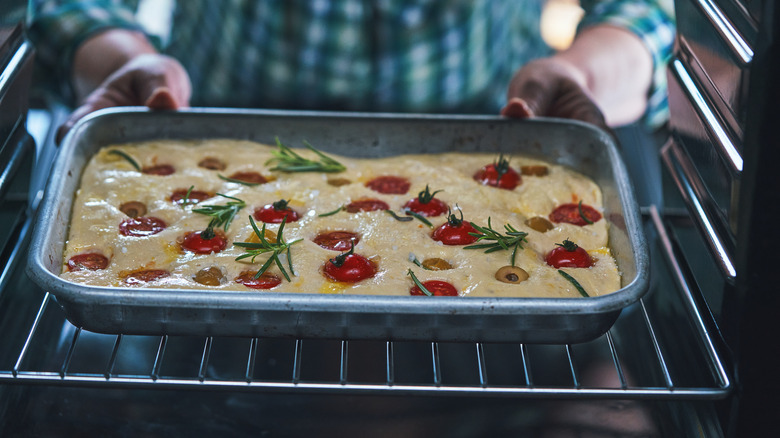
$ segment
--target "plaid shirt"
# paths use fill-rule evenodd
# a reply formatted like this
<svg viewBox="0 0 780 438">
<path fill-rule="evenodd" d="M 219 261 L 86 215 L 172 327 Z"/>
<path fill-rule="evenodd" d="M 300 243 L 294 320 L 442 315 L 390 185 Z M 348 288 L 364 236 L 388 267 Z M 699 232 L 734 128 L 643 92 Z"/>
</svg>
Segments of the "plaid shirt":
<svg viewBox="0 0 780 438">
<path fill-rule="evenodd" d="M 152 37 L 160 51 L 179 59 L 187 70 L 193 83 L 192 106 L 214 106 L 406 112 L 467 113 L 496 114 L 506 101 L 506 91 L 513 73 L 529 60 L 552 53 L 541 37 L 539 26 L 543 0 L 348 0 L 280 1 L 232 0 L 210 1 L 179 0 L 173 13 L 171 37 L 164 43 Z M 115 27 L 144 30 L 134 19 L 138 0 L 31 0 L 30 38 L 37 43 L 39 61 L 52 76 L 60 79 L 59 90 L 69 94 L 70 64 L 77 44 L 103 29 Z M 653 55 L 655 66 L 654 84 L 649 96 L 648 124 L 657 126 L 667 118 L 664 63 L 670 54 L 674 30 L 671 7 L 663 7 L 672 0 L 643 1 L 617 0 L 595 2 L 582 0 L 587 12 L 581 26 L 608 23 L 627 28 L 641 37 Z"/>
</svg>

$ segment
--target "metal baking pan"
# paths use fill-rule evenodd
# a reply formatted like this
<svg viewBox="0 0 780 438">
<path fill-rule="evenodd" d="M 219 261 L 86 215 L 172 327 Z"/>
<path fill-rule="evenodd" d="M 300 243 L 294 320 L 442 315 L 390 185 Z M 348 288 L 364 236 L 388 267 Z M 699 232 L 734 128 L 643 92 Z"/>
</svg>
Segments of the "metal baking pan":
<svg viewBox="0 0 780 438">
<path fill-rule="evenodd" d="M 577 343 L 593 339 L 608 331 L 623 309 L 638 300 L 648 289 L 648 254 L 637 205 L 629 179 L 612 137 L 585 123 L 552 119 L 514 120 L 491 116 L 454 116 L 198 109 L 175 112 L 152 112 L 138 108 L 100 110 L 79 122 L 63 141 L 38 213 L 29 260 L 30 278 L 54 295 L 72 324 L 100 333 L 363 339 L 553 343 Z M 408 153 L 456 151 L 522 154 L 569 166 L 592 178 L 603 189 L 604 217 L 610 222 L 609 243 L 622 275 L 622 288 L 614 293 L 594 298 L 500 298 L 444 297 L 423 301 L 418 297 L 277 293 L 211 292 L 165 289 L 92 287 L 66 282 L 59 277 L 74 196 L 87 161 L 103 145 L 153 139 L 239 138 L 273 144 L 275 135 L 297 145 L 307 138 L 316 138 L 319 150 L 354 157 L 378 157 Z"/>
</svg>

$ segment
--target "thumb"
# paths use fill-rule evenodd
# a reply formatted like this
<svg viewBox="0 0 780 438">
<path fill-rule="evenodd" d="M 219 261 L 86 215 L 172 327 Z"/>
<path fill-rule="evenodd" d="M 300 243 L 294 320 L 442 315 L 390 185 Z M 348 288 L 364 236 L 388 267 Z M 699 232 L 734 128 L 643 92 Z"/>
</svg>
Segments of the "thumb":
<svg viewBox="0 0 780 438">
<path fill-rule="evenodd" d="M 168 87 L 158 87 L 153 91 L 144 104 L 149 108 L 153 110 L 175 110 L 182 106 L 182 103 L 178 102 Z"/>
<path fill-rule="evenodd" d="M 528 118 L 536 116 L 528 105 L 523 99 L 516 97 L 512 97 L 507 103 L 501 110 L 500 115 L 511 118 Z"/>
</svg>

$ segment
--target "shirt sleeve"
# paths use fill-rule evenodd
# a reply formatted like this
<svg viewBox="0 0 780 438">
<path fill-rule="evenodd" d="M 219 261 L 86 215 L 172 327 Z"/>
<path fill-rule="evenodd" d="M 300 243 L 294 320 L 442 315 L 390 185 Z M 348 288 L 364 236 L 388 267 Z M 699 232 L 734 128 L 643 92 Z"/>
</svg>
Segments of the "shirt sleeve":
<svg viewBox="0 0 780 438">
<path fill-rule="evenodd" d="M 638 36 L 652 55 L 653 63 L 653 78 L 651 88 L 648 94 L 648 109 L 645 115 L 645 121 L 648 126 L 655 128 L 660 126 L 667 121 L 669 116 L 667 95 L 666 68 L 672 53 L 676 27 L 672 0 L 608 0 L 604 1 L 582 0 L 582 5 L 586 12 L 585 16 L 580 24 L 580 29 L 590 26 L 601 24 L 608 24 L 624 28 L 632 32 Z"/>
<path fill-rule="evenodd" d="M 143 31 L 135 20 L 133 11 L 116 0 L 30 0 L 28 35 L 36 48 L 36 59 L 43 73 L 42 79 L 61 93 L 66 100 L 72 101 L 74 96 L 71 84 L 71 69 L 74 55 L 79 45 L 91 36 L 103 31 L 114 28 L 122 28 Z"/>
</svg>

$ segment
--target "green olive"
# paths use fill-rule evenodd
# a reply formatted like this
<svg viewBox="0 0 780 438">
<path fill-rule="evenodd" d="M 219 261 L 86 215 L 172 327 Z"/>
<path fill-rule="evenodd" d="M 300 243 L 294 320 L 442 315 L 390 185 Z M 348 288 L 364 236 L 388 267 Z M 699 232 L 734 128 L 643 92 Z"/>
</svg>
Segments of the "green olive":
<svg viewBox="0 0 780 438">
<path fill-rule="evenodd" d="M 331 178 L 327 180 L 328 184 L 335 187 L 338 187 L 346 185 L 351 184 L 350 180 L 346 178 Z"/>
<path fill-rule="evenodd" d="M 203 285 L 212 286 L 219 286 L 224 276 L 222 272 L 219 268 L 213 266 L 211 267 L 205 268 L 198 271 L 195 275 L 193 279 L 198 283 Z"/>
<path fill-rule="evenodd" d="M 144 204 L 140 202 L 136 201 L 130 201 L 120 205 L 119 209 L 128 216 L 132 218 L 135 218 L 143 216 L 146 214 L 147 210 Z"/>
<path fill-rule="evenodd" d="M 553 224 L 548 220 L 539 216 L 538 216 L 527 219 L 524 224 L 537 231 L 543 233 L 550 230 L 554 228 Z"/>
<path fill-rule="evenodd" d="M 425 269 L 439 271 L 452 269 L 452 265 L 444 259 L 438 258 L 429 258 L 424 260 L 421 264 Z"/>
<path fill-rule="evenodd" d="M 502 282 L 515 284 L 520 283 L 528 279 L 529 275 L 524 269 L 514 266 L 504 266 L 497 271 L 495 275 L 496 279 Z"/>
</svg>

